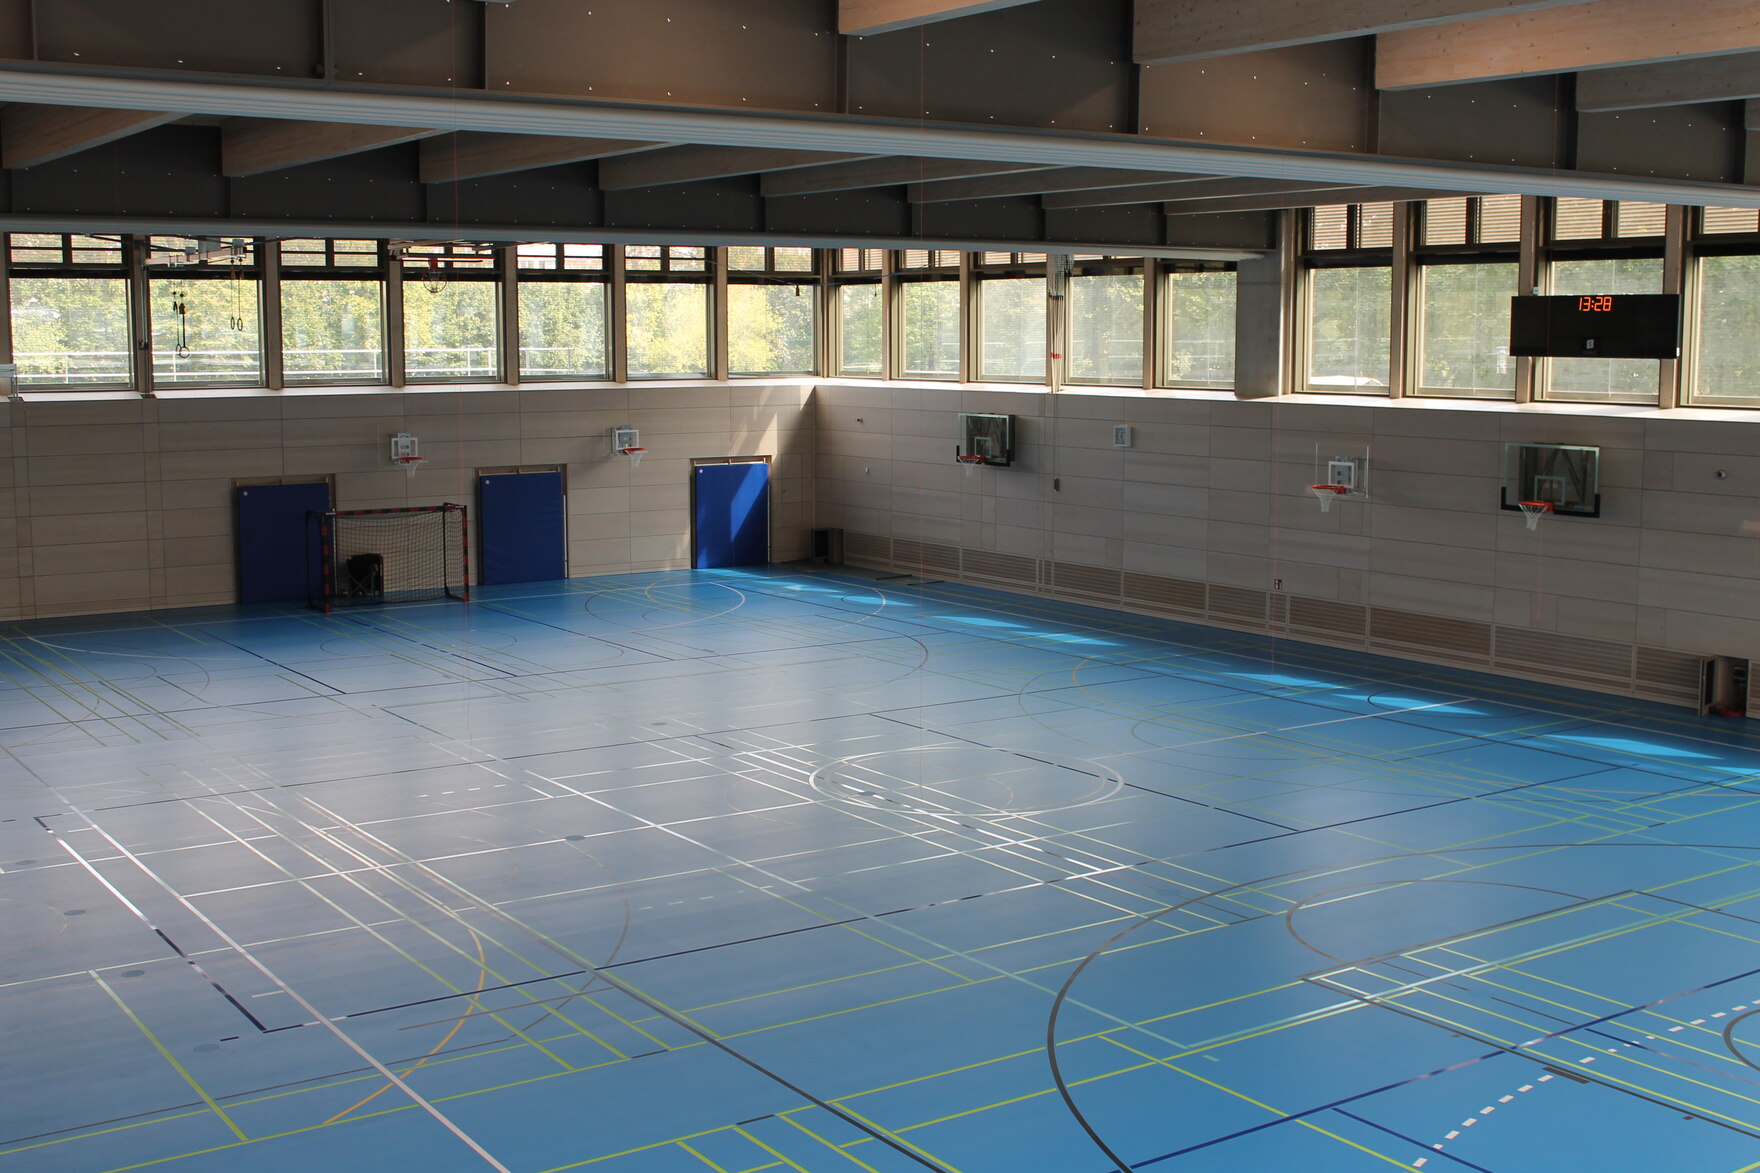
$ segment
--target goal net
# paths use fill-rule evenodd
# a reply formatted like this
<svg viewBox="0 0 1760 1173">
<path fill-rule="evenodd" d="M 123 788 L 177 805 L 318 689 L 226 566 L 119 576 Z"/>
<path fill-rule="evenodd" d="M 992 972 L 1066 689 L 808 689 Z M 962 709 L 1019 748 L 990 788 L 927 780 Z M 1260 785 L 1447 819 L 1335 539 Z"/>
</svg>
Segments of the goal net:
<svg viewBox="0 0 1760 1173">
<path fill-rule="evenodd" d="M 333 607 L 368 605 L 449 598 L 469 600 L 469 556 L 467 510 L 461 505 L 451 503 L 436 506 L 373 510 L 335 511 L 312 514 L 319 582 L 313 604 L 328 613 Z"/>
</svg>

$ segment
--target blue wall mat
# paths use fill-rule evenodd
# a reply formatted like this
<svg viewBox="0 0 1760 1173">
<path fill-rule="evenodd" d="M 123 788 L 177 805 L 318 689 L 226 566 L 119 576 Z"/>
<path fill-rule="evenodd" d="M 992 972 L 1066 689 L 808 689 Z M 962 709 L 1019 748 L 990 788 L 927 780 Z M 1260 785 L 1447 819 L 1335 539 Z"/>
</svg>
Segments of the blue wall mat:
<svg viewBox="0 0 1760 1173">
<path fill-rule="evenodd" d="M 694 470 L 694 536 L 693 567 L 701 569 L 768 564 L 769 556 L 768 464 L 761 462 L 698 465 Z"/>
<path fill-rule="evenodd" d="M 481 582 L 485 585 L 558 580 L 566 577 L 566 541 L 563 485 L 561 472 L 484 475 L 478 478 L 478 532 L 481 545 Z"/>
<path fill-rule="evenodd" d="M 326 482 L 238 487 L 235 492 L 239 601 L 243 603 L 308 601 L 309 580 L 317 570 L 316 545 L 308 542 L 308 511 L 328 511 L 331 507 L 330 485 Z"/>
</svg>

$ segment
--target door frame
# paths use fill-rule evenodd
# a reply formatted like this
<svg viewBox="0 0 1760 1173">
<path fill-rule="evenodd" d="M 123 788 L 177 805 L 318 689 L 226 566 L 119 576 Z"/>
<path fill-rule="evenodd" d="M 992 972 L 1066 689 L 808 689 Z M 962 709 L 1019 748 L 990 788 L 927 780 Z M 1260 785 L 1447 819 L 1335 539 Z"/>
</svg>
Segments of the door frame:
<svg viewBox="0 0 1760 1173">
<path fill-rule="evenodd" d="M 570 574 L 568 493 L 569 489 L 567 464 L 527 464 L 476 468 L 472 474 L 471 489 L 478 527 L 482 526 L 485 517 L 482 507 L 480 481 L 483 476 L 491 476 L 556 473 L 560 475 L 560 487 L 563 500 L 562 515 L 563 526 L 562 545 L 562 560 L 565 580 Z M 482 560 L 484 543 L 479 532 L 472 553 L 476 564 L 472 568 L 475 582 L 482 583 Z"/>
<path fill-rule="evenodd" d="M 688 560 L 689 566 L 694 569 L 698 548 L 697 525 L 697 490 L 696 467 L 710 465 L 763 464 L 767 467 L 766 484 L 773 488 L 774 457 L 770 455 L 752 455 L 745 456 L 701 457 L 691 458 L 690 464 L 689 509 L 690 522 Z M 766 544 L 765 555 L 767 564 L 773 553 L 774 513 L 775 508 L 774 493 L 766 493 Z"/>
<path fill-rule="evenodd" d="M 328 486 L 329 509 L 335 510 L 339 507 L 335 473 L 233 478 L 228 499 L 229 526 L 231 531 L 232 556 L 235 602 L 242 599 L 244 582 L 237 496 L 239 490 L 253 487 L 316 484 L 322 483 Z M 308 565 L 307 574 L 311 573 Z"/>
</svg>

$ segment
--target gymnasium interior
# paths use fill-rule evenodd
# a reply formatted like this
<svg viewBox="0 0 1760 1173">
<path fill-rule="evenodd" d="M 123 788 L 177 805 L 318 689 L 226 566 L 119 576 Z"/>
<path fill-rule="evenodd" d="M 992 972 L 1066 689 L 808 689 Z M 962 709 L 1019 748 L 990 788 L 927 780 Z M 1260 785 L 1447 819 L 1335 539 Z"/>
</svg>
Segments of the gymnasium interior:
<svg viewBox="0 0 1760 1173">
<path fill-rule="evenodd" d="M 0 0 L 0 941 L 0 1173 L 425 1170 L 435 1173 L 1363 1173 L 1394 1168 L 1495 1173 L 1754 1173 L 1760 1143 L 1760 693 L 1760 414 L 1760 21 L 1750 0 L 1240 0 Z"/>
</svg>

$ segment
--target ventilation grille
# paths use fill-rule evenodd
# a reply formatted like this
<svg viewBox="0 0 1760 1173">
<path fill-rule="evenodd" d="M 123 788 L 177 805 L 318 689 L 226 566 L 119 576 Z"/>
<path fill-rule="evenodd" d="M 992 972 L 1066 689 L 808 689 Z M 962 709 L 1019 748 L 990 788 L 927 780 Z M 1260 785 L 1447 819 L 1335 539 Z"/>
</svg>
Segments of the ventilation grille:
<svg viewBox="0 0 1760 1173">
<path fill-rule="evenodd" d="M 1189 580 L 1138 573 L 1126 573 L 1123 577 L 1123 596 L 1130 601 L 1155 607 L 1200 614 L 1205 610 L 1205 584 Z"/>
<path fill-rule="evenodd" d="M 889 565 L 892 557 L 891 540 L 885 537 L 857 532 L 846 532 L 845 537 L 845 559 L 850 562 L 871 565 Z"/>
<path fill-rule="evenodd" d="M 1367 619 L 1367 608 L 1361 605 L 1335 602 L 1297 596 L 1289 598 L 1289 627 L 1358 640 L 1364 638 Z"/>
<path fill-rule="evenodd" d="M 1696 705 L 1700 697 L 1701 657 L 1662 649 L 1638 647 L 1635 659 L 1635 691 L 1648 698 Z"/>
<path fill-rule="evenodd" d="M 1212 584 L 1208 589 L 1208 611 L 1213 615 L 1258 625 L 1265 624 L 1267 611 L 1266 592 L 1254 589 Z"/>
<path fill-rule="evenodd" d="M 1071 563 L 1053 562 L 1053 579 L 1056 590 L 1061 593 L 1073 593 L 1115 599 L 1120 598 L 1122 593 L 1122 573 L 1117 570 L 1111 570 Z"/>
<path fill-rule="evenodd" d="M 1038 568 L 1037 560 L 1027 557 L 967 549 L 962 552 L 961 568 L 963 576 L 981 578 L 1028 586 L 1037 586 Z"/>
<path fill-rule="evenodd" d="M 1396 645 L 1440 658 L 1484 662 L 1489 660 L 1491 649 L 1491 626 L 1485 623 L 1379 608 L 1370 610 L 1370 633 L 1372 642 Z"/>
<path fill-rule="evenodd" d="M 1528 671 L 1544 670 L 1546 677 L 1585 679 L 1629 686 L 1632 676 L 1633 649 L 1627 645 L 1550 632 L 1500 626 L 1496 631 L 1496 664 Z"/>
<path fill-rule="evenodd" d="M 896 537 L 893 541 L 893 564 L 901 568 L 932 569 L 957 573 L 959 569 L 959 551 L 956 547 Z"/>
</svg>

